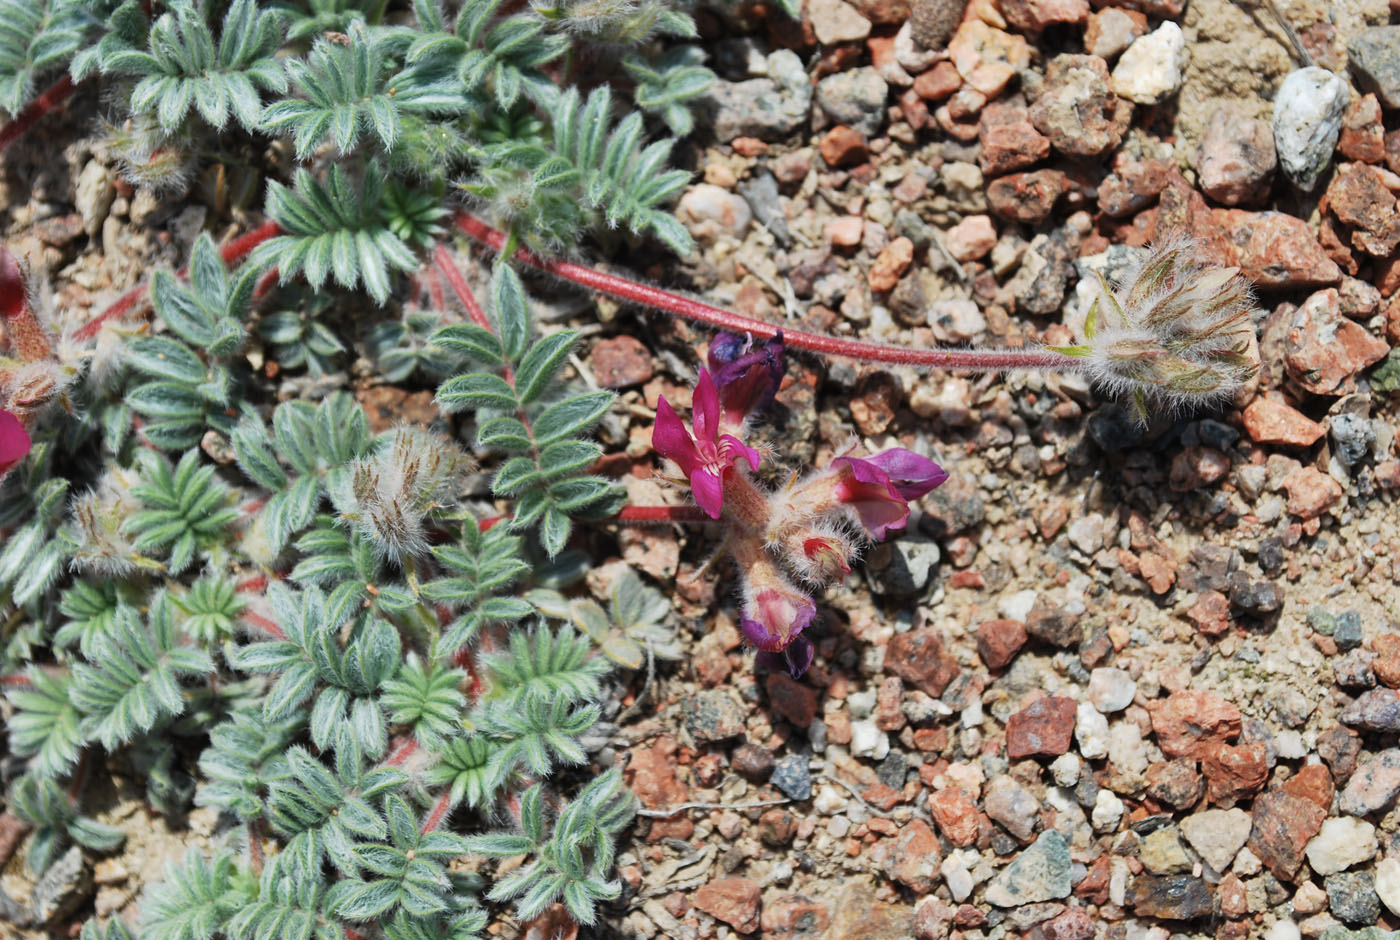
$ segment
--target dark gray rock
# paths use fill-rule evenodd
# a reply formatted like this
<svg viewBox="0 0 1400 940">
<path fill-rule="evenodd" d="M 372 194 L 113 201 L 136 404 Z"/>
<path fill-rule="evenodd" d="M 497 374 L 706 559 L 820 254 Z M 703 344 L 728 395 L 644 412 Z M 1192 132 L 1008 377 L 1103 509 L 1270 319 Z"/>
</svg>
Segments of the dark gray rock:
<svg viewBox="0 0 1400 940">
<path fill-rule="evenodd" d="M 1390 689 L 1374 689 L 1361 695 L 1341 712 L 1338 719 L 1344 724 L 1367 731 L 1386 732 L 1400 732 L 1400 694 Z"/>
<path fill-rule="evenodd" d="M 770 778 L 770 783 L 791 799 L 801 801 L 810 799 L 812 790 L 812 780 L 809 767 L 810 759 L 807 754 L 789 754 L 777 762 Z"/>
<path fill-rule="evenodd" d="M 1344 872 L 1326 876 L 1325 883 L 1331 915 L 1352 926 L 1368 926 L 1375 923 L 1380 914 L 1380 902 L 1375 890 L 1373 874 L 1367 872 Z"/>
<path fill-rule="evenodd" d="M 869 137 L 874 137 L 885 121 L 888 85 L 874 68 L 862 67 L 841 72 L 820 80 L 816 90 L 816 101 L 833 123 L 849 125 Z"/>
<path fill-rule="evenodd" d="M 738 188 L 740 193 L 748 203 L 758 221 L 768 229 L 781 244 L 786 245 L 792 240 L 780 200 L 777 182 L 772 174 L 764 172 L 752 178 L 739 183 Z"/>
</svg>

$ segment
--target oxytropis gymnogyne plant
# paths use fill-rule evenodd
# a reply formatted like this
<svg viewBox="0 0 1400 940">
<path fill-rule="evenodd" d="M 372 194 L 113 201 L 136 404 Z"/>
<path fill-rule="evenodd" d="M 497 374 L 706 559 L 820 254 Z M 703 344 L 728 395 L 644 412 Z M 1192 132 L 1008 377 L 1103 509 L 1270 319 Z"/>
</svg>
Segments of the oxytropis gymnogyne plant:
<svg viewBox="0 0 1400 940">
<path fill-rule="evenodd" d="M 712 82 L 682 0 L 0 0 L 0 109 L 23 112 L 0 132 L 0 150 L 66 97 L 101 82 L 106 115 L 87 177 L 111 190 L 116 173 L 142 189 L 113 240 L 129 258 L 159 272 L 90 319 L 27 285 L 23 262 L 0 252 L 0 600 L 6 625 L 0 660 L 9 709 L 6 808 L 31 830 L 22 850 L 31 869 L 121 847 L 126 832 L 97 821 L 89 799 L 102 768 L 123 768 L 151 809 L 177 822 L 195 805 L 219 815 L 210 852 L 192 851 L 138 901 L 141 936 L 161 940 L 314 937 L 318 940 L 474 940 L 487 932 L 490 902 L 511 902 L 522 921 L 558 902 L 585 924 L 624 889 L 611 870 L 636 803 L 603 756 L 620 693 L 608 663 L 634 668 L 683 653 L 669 601 L 630 570 L 615 578 L 607 611 L 581 594 L 592 522 L 694 519 L 676 506 L 623 506 L 623 489 L 599 475 L 595 425 L 620 441 L 612 392 L 569 384 L 586 331 L 538 317 L 518 270 L 532 266 L 622 300 L 707 322 L 718 329 L 687 425 L 664 400 L 657 413 L 655 448 L 681 466 L 705 515 L 721 523 L 743 584 L 742 630 L 772 665 L 800 674 L 813 660 L 814 591 L 848 573 L 864 545 L 906 525 L 911 503 L 945 479 L 937 464 L 908 450 L 848 451 L 774 489 L 758 475 L 772 455 L 752 426 L 782 379 L 784 349 L 923 368 L 1073 370 L 1131 396 L 1143 421 L 1154 402 L 1176 407 L 1225 395 L 1249 374 L 1248 292 L 1235 272 L 1204 269 L 1181 244 L 1155 250 L 1120 288 L 1104 286 L 1076 346 L 994 350 L 912 349 L 789 331 L 536 251 L 652 237 L 687 255 L 691 236 L 667 207 L 690 177 L 667 166 L 672 140 L 692 127 L 689 105 Z M 367 400 L 387 385 L 434 394 L 440 412 L 425 426 L 380 428 L 343 384 L 352 369 Z M 498 253 L 483 307 L 444 239 L 451 227 Z M 175 225 L 135 222 L 137 202 L 177 203 L 197 184 L 201 209 Z M 84 925 L 83 940 L 131 940 L 121 919 Z M 262 224 L 221 245 L 212 234 L 242 223 L 262 196 Z M 471 200 L 500 232 L 444 200 L 449 190 Z"/>
</svg>

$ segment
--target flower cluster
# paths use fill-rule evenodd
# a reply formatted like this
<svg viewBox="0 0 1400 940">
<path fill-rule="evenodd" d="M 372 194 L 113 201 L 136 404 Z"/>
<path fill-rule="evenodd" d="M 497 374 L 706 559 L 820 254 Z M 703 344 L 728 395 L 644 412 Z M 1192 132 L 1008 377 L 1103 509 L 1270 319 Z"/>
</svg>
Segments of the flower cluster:
<svg viewBox="0 0 1400 940">
<path fill-rule="evenodd" d="M 696 386 L 689 429 L 663 397 L 658 404 L 653 444 L 657 452 L 675 462 L 688 480 L 696 502 L 710 517 L 724 522 L 729 530 L 725 545 L 743 580 L 742 631 L 767 666 L 787 669 L 796 678 L 812 663 L 814 651 L 804 632 L 817 615 L 811 591 L 849 573 L 865 539 L 879 541 L 907 524 L 910 504 L 943 482 L 948 476 L 934 461 L 899 448 L 862 456 L 853 449 L 831 461 L 829 466 L 771 491 L 752 476 L 761 467 L 761 451 L 744 442 L 752 416 L 772 401 L 783 375 L 781 334 L 761 345 L 727 333 L 714 340 Z"/>
</svg>

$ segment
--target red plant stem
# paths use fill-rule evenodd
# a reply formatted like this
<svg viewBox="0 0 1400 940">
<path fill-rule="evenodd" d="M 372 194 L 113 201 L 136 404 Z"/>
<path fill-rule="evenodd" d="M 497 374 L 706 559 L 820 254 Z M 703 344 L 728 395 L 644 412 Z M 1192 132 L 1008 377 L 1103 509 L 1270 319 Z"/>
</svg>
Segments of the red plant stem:
<svg viewBox="0 0 1400 940">
<path fill-rule="evenodd" d="M 468 316 L 476 325 L 494 333 L 494 328 L 488 317 L 470 289 L 447 249 L 442 243 L 438 243 L 434 250 L 434 259 L 451 289 L 463 306 Z"/>
<path fill-rule="evenodd" d="M 369 937 L 352 928 L 347 926 L 342 928 L 346 940 L 369 940 Z"/>
<path fill-rule="evenodd" d="M 720 520 L 713 519 L 696 506 L 624 506 L 617 515 L 602 521 L 625 524 L 640 524 L 661 523 L 690 524 L 705 523 L 718 524 Z M 488 531 L 496 525 L 511 517 L 503 515 L 481 520 L 478 524 L 482 532 Z"/>
<path fill-rule="evenodd" d="M 277 623 L 253 611 L 243 611 L 243 618 L 278 640 L 286 640 L 286 634 Z"/>
<path fill-rule="evenodd" d="M 429 815 L 424 822 L 420 831 L 424 836 L 437 828 L 452 808 L 451 797 L 451 789 L 447 788 L 438 799 Z"/>
<path fill-rule="evenodd" d="M 384 762 L 384 766 L 393 767 L 402 765 L 412 754 L 416 752 L 418 745 L 416 738 L 411 738 L 390 755 Z"/>
<path fill-rule="evenodd" d="M 84 340 L 96 336 L 104 322 L 123 316 L 137 307 L 146 297 L 149 290 L 149 283 L 145 282 L 127 291 L 102 313 L 75 332 L 75 339 Z M 224 263 L 232 266 L 262 243 L 282 233 L 281 226 L 271 220 L 233 240 L 219 250 Z M 177 277 L 187 277 L 188 268 L 181 268 L 177 273 Z"/>
<path fill-rule="evenodd" d="M 247 822 L 247 831 L 251 864 L 255 875 L 261 875 L 264 867 L 264 856 L 258 820 L 254 819 Z"/>
<path fill-rule="evenodd" d="M 789 330 L 662 289 L 646 285 L 582 265 L 539 255 L 520 247 L 514 254 L 514 260 L 601 293 L 724 330 L 768 340 L 780 332 L 788 348 L 806 350 L 827 356 L 916 367 L 997 371 L 1033 367 L 1077 372 L 1083 364 L 1075 358 L 1045 349 L 913 349 Z M 460 212 L 454 218 L 455 225 L 468 236 L 499 252 L 505 246 L 506 236 L 468 213 Z"/>
<path fill-rule="evenodd" d="M 27 687 L 33 685 L 31 680 L 26 674 L 16 674 L 0 676 L 0 685 L 18 687 L 22 686 Z"/>
<path fill-rule="evenodd" d="M 6 125 L 0 129 L 0 152 L 5 149 L 25 133 L 40 119 L 72 95 L 77 87 L 70 76 L 65 74 L 24 108 Z"/>
</svg>

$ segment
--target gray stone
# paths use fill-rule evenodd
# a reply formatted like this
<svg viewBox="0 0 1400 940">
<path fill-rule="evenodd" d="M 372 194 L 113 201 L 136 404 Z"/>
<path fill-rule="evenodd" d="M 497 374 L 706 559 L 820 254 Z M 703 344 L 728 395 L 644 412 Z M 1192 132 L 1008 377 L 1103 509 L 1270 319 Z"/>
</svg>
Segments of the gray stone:
<svg viewBox="0 0 1400 940">
<path fill-rule="evenodd" d="M 817 84 L 816 102 L 833 122 L 848 125 L 873 138 L 885 122 L 888 85 L 874 68 L 862 67 L 841 72 L 823 79 Z"/>
<path fill-rule="evenodd" d="M 1349 63 L 1363 91 L 1374 92 L 1382 106 L 1387 109 L 1400 109 L 1400 26 L 1391 25 L 1369 27 L 1359 32 L 1348 45 Z"/>
<path fill-rule="evenodd" d="M 905 597 L 917 594 L 928 585 L 932 571 L 942 556 L 937 542 L 912 537 L 899 539 L 888 544 L 889 554 L 889 563 L 877 570 L 872 566 L 867 567 L 874 591 L 881 594 L 899 597 Z"/>
<path fill-rule="evenodd" d="M 1034 795 L 1010 777 L 1004 775 L 993 778 L 986 787 L 984 798 L 984 810 L 990 818 L 1004 826 L 1010 833 L 1022 842 L 1029 840 L 1034 831 L 1039 817 L 1040 805 Z"/>
<path fill-rule="evenodd" d="M 1376 441 L 1376 432 L 1367 418 L 1351 414 L 1340 414 L 1332 417 L 1330 430 L 1335 446 L 1333 453 L 1344 466 L 1350 467 L 1363 459 Z"/>
<path fill-rule="evenodd" d="M 765 140 L 776 140 L 796 130 L 806 122 L 811 106 L 813 89 L 800 60 L 791 50 L 780 50 L 769 55 L 766 61 L 769 77 L 737 82 L 716 81 L 698 103 L 712 112 L 712 124 L 717 139 L 725 143 L 743 135 Z"/>
<path fill-rule="evenodd" d="M 1359 696 L 1339 714 L 1339 720 L 1346 725 L 1368 731 L 1385 732 L 1400 732 L 1400 694 L 1390 689 L 1374 689 Z"/>
<path fill-rule="evenodd" d="M 856 8 L 841 0 L 809 0 L 807 10 L 814 33 L 821 44 L 830 45 L 864 39 L 871 32 L 871 22 L 859 13 Z"/>
<path fill-rule="evenodd" d="M 799 753 L 786 756 L 776 762 L 769 782 L 791 799 L 801 801 L 809 799 L 812 793 L 812 780 L 809 767 L 810 759 L 808 755 Z"/>
<path fill-rule="evenodd" d="M 1352 650 L 1360 647 L 1363 641 L 1363 633 L 1361 616 L 1356 610 L 1351 610 L 1340 613 L 1337 618 L 1333 638 L 1340 650 Z"/>
<path fill-rule="evenodd" d="M 790 243 L 791 237 L 779 196 L 777 181 L 771 173 L 761 172 L 757 175 L 739 183 L 738 188 L 740 193 L 748 203 L 758 221 L 772 233 L 779 243 L 786 245 Z"/>
<path fill-rule="evenodd" d="M 1311 66 L 1290 72 L 1276 93 L 1273 117 L 1273 129 L 1277 156 L 1285 174 L 1300 189 L 1311 191 L 1330 160 L 1340 134 L 1342 120 L 1350 95 L 1347 83 L 1334 73 L 1315 66 Z"/>
<path fill-rule="evenodd" d="M 702 691 L 683 700 L 683 708 L 686 725 L 692 737 L 700 743 L 713 743 L 734 737 L 744 732 L 744 710 L 730 693 L 717 689 Z"/>
<path fill-rule="evenodd" d="M 1060 833 L 1052 830 L 1042 833 L 1032 845 L 1024 851 L 991 881 L 984 896 L 989 903 L 1004 908 L 1053 900 L 1068 897 L 1071 891 L 1071 861 L 1068 844 Z"/>
<path fill-rule="evenodd" d="M 1374 886 L 1374 878 L 1370 872 L 1349 872 L 1329 875 L 1325 881 L 1330 911 L 1335 918 L 1353 926 L 1368 926 L 1375 923 L 1380 913 L 1380 902 Z"/>
</svg>

